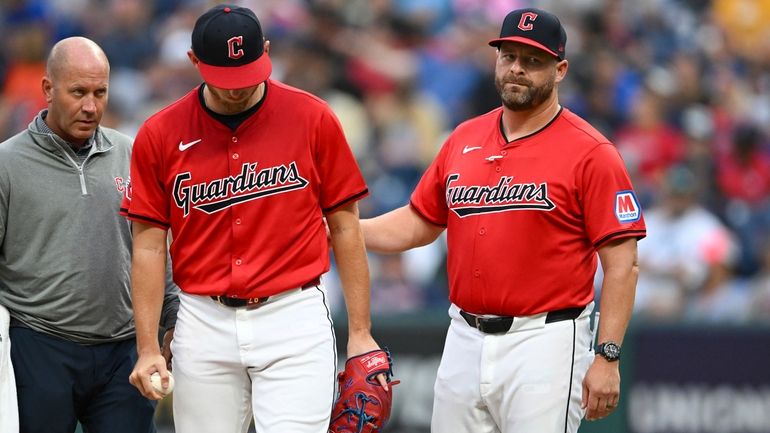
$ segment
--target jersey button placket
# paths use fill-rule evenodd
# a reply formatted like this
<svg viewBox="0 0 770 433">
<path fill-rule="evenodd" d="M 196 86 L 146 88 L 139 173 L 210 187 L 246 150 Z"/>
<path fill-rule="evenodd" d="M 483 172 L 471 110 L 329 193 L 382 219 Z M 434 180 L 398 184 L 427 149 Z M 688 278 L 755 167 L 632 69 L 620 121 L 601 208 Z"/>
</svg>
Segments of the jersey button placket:
<svg viewBox="0 0 770 433">
<path fill-rule="evenodd" d="M 231 280 L 233 290 L 237 292 L 243 293 L 244 289 L 246 268 L 244 258 L 245 250 L 242 239 L 244 239 L 242 215 L 236 215 L 238 208 L 230 208 L 233 245 L 233 255 Z M 227 151 L 230 156 L 230 161 L 229 168 L 231 177 L 236 177 L 241 173 L 244 164 L 241 160 L 239 138 L 236 136 L 231 136 Z"/>
<path fill-rule="evenodd" d="M 243 241 L 246 237 L 244 232 L 245 228 L 242 219 L 240 215 L 235 215 L 236 211 L 232 211 L 231 218 L 231 228 L 233 243 L 233 251 L 234 257 L 232 269 L 232 278 L 233 286 L 237 286 L 241 289 L 245 289 L 244 287 L 246 279 L 247 268 L 244 264 L 244 258 L 247 253 L 245 247 L 244 249 Z"/>
<path fill-rule="evenodd" d="M 487 161 L 491 163 L 494 168 L 494 173 L 500 173 L 502 170 L 502 164 L 504 160 L 504 156 L 507 155 L 507 151 L 503 150 L 497 155 L 492 155 L 486 158 Z"/>
<path fill-rule="evenodd" d="M 233 160 L 237 160 L 241 157 L 240 156 L 236 149 L 231 148 L 232 150 L 232 158 Z M 238 143 L 238 137 L 236 136 L 231 137 L 232 144 Z"/>
<path fill-rule="evenodd" d="M 230 175 L 233 176 L 240 174 L 242 166 L 239 160 L 241 156 L 239 150 L 240 150 L 240 146 L 238 142 L 238 137 L 234 136 L 231 139 L 231 143 L 226 147 L 228 147 L 227 151 L 230 156 L 231 160 L 230 167 Z"/>
</svg>

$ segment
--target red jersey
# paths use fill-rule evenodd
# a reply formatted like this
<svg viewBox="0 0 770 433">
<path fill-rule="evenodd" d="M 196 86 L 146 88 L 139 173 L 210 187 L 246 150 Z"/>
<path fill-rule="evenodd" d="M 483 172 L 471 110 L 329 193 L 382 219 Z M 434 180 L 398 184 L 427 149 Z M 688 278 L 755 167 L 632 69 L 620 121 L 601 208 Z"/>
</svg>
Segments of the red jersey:
<svg viewBox="0 0 770 433">
<path fill-rule="evenodd" d="M 131 199 L 124 202 L 122 214 L 130 219 L 171 230 L 173 240 L 170 248 L 175 282 L 187 293 L 202 295 L 226 295 L 241 298 L 269 296 L 302 285 L 329 270 L 328 243 L 322 214 L 367 195 L 368 190 L 336 117 L 326 103 L 315 96 L 269 79 L 261 106 L 234 131 L 212 117 L 203 107 L 196 89 L 148 119 L 138 132 L 133 149 L 131 168 Z"/>
<path fill-rule="evenodd" d="M 597 248 L 609 240 L 625 237 L 644 238 L 646 231 L 641 211 L 623 162 L 615 147 L 585 121 L 566 109 L 562 109 L 552 122 L 537 132 L 508 143 L 501 130 L 502 107 L 463 123 L 449 137 L 436 158 L 423 176 L 411 198 L 411 206 L 427 221 L 447 228 L 448 242 L 449 299 L 462 309 L 475 314 L 528 315 L 589 304 L 594 298 L 593 280 L 597 265 Z"/>
</svg>

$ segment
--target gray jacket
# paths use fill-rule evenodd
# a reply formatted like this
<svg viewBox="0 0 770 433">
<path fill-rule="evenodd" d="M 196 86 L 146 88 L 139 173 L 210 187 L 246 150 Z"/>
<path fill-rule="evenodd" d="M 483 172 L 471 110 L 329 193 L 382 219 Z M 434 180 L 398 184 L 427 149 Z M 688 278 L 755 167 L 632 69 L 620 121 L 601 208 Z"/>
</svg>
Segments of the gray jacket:
<svg viewBox="0 0 770 433">
<path fill-rule="evenodd" d="M 0 144 L 0 303 L 8 308 L 12 318 L 35 330 L 84 344 L 93 344 L 133 338 L 135 333 L 130 294 L 131 232 L 130 223 L 118 214 L 129 175 L 131 138 L 109 128 L 98 127 L 90 154 L 80 167 L 70 146 L 57 136 L 39 131 L 34 120 L 26 130 Z M 178 306 L 178 288 L 168 276 L 161 326 L 173 327 Z"/>
</svg>

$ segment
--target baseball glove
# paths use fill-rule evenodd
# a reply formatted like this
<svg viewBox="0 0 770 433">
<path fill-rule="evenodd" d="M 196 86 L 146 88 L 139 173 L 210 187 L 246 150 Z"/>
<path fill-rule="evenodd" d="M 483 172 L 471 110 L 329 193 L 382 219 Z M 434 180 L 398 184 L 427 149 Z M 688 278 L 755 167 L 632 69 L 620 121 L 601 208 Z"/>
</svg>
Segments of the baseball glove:
<svg viewBox="0 0 770 433">
<path fill-rule="evenodd" d="M 392 373 L 392 362 L 390 352 L 386 349 L 372 351 L 350 358 L 346 362 L 344 371 L 338 374 L 339 394 L 332 411 L 329 433 L 376 433 L 381 431 L 390 416 L 392 400 L 392 387 L 401 381 L 391 381 Z M 375 377 L 380 374 L 384 374 L 390 386 L 387 392 Z"/>
</svg>

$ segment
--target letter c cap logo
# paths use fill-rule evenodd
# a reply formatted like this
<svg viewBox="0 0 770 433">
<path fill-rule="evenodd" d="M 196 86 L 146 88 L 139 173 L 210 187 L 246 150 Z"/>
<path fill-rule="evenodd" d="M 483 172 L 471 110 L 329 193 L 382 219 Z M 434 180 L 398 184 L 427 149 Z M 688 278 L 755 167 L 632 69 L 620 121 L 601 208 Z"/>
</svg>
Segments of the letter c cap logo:
<svg viewBox="0 0 770 433">
<path fill-rule="evenodd" d="M 244 52 L 242 48 L 243 42 L 243 36 L 235 36 L 227 40 L 228 46 L 228 57 L 232 59 L 237 59 L 243 56 Z"/>
<path fill-rule="evenodd" d="M 537 19 L 538 15 L 532 12 L 524 12 L 521 17 L 518 26 L 519 29 L 523 31 L 529 31 L 534 28 L 533 23 Z"/>
</svg>

